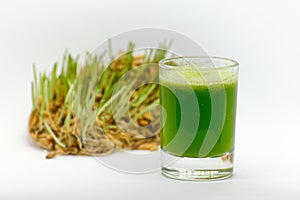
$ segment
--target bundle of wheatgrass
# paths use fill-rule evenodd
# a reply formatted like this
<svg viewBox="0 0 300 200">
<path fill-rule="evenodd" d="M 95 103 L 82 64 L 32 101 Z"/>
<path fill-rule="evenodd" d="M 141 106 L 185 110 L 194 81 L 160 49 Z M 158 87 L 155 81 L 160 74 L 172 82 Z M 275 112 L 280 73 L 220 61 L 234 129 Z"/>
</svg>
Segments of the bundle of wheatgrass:
<svg viewBox="0 0 300 200">
<path fill-rule="evenodd" d="M 34 66 L 34 80 L 32 83 L 32 99 L 33 109 L 30 116 L 29 125 L 29 131 L 32 138 L 37 145 L 49 151 L 47 158 L 51 158 L 58 154 L 89 155 L 103 155 L 108 154 L 118 149 L 127 149 L 156 150 L 159 145 L 159 112 L 149 112 L 154 105 L 158 103 L 159 93 L 157 84 L 145 84 L 134 91 L 130 98 L 130 102 L 122 100 L 122 95 L 128 95 L 130 88 L 125 84 L 120 91 L 115 94 L 113 92 L 114 85 L 119 81 L 120 77 L 131 70 L 148 63 L 157 63 L 166 56 L 166 45 L 161 44 L 157 50 L 151 50 L 140 55 L 133 55 L 134 45 L 130 43 L 126 53 L 116 58 L 107 67 L 103 64 L 101 55 L 98 57 L 87 54 L 84 60 L 84 64 L 79 65 L 79 58 L 73 58 L 70 54 L 65 54 L 59 74 L 57 64 L 54 65 L 52 70 L 49 74 L 43 73 L 37 74 Z M 129 111 L 130 118 L 140 127 L 146 127 L 148 131 L 139 132 L 136 128 L 128 132 L 121 130 L 114 119 L 111 107 L 112 100 L 118 98 L 119 104 L 117 109 L 118 115 Z M 156 77 L 158 72 L 157 68 L 147 68 L 144 74 Z M 125 118 L 121 123 L 126 124 L 129 120 Z"/>
</svg>

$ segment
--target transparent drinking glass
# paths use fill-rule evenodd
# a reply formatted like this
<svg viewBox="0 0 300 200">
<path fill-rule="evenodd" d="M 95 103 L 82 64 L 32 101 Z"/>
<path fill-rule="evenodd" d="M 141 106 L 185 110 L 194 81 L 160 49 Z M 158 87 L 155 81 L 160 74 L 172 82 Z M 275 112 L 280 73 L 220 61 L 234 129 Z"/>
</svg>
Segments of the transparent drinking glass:
<svg viewBox="0 0 300 200">
<path fill-rule="evenodd" d="M 233 170 L 233 161 L 237 97 L 238 75 L 238 62 L 231 59 L 217 57 L 199 56 L 197 57 L 179 57 L 171 58 L 160 61 L 159 66 L 160 99 L 161 109 L 161 124 L 162 174 L 168 177 L 183 180 L 204 180 L 223 179 L 232 176 Z"/>
</svg>

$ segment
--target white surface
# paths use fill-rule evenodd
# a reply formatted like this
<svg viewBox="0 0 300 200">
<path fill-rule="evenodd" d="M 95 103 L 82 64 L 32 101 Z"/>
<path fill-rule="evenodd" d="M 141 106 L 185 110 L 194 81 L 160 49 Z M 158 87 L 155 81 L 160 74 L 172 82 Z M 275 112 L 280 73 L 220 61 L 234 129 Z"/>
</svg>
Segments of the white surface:
<svg viewBox="0 0 300 200">
<path fill-rule="evenodd" d="M 111 198 L 140 199 L 160 199 L 164 198 L 177 199 L 189 197 L 193 199 L 300 199 L 299 180 L 300 159 L 299 152 L 300 129 L 299 124 L 300 101 L 299 80 L 300 24 L 299 1 L 213 1 L 208 0 L 200 1 L 148 1 L 144 0 L 128 1 L 75 1 L 31 1 L 0 1 L 0 88 L 1 92 L 0 117 L 0 154 L 1 158 L 0 173 L 0 199 L 22 199 L 26 197 L 53 199 L 107 199 Z M 84 157 L 60 156 L 52 160 L 44 160 L 45 152 L 35 147 L 28 136 L 27 122 L 31 107 L 30 96 L 30 82 L 32 78 L 32 62 L 36 63 L 39 70 L 49 69 L 53 62 L 61 59 L 62 54 L 66 48 L 75 53 L 82 53 L 87 50 L 91 50 L 108 37 L 122 32 L 141 27 L 155 27 L 166 28 L 178 31 L 189 36 L 198 42 L 211 54 L 237 59 L 240 63 L 240 78 L 236 146 L 235 176 L 225 181 L 201 183 L 173 181 L 163 177 L 158 173 L 143 175 L 132 175 L 116 172 L 101 165 L 92 158 Z"/>
</svg>

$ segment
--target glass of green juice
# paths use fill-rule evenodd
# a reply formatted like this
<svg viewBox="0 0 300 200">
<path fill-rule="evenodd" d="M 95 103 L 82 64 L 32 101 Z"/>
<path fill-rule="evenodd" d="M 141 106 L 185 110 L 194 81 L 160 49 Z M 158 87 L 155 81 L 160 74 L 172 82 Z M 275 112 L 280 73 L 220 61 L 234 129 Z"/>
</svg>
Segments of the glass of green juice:
<svg viewBox="0 0 300 200">
<path fill-rule="evenodd" d="M 232 176 L 233 170 L 233 161 L 237 97 L 238 75 L 238 63 L 234 60 L 220 57 L 200 56 L 192 57 L 178 57 L 165 59 L 159 62 L 159 68 L 160 97 L 161 113 L 161 126 L 162 174 L 168 177 L 183 180 L 208 180 L 223 179 Z"/>
</svg>

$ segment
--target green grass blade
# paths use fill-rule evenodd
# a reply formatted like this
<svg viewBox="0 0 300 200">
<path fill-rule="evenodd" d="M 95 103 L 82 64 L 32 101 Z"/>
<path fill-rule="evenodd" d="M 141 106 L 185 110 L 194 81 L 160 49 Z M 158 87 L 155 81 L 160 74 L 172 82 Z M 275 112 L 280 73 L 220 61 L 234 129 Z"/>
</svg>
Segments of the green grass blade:
<svg viewBox="0 0 300 200">
<path fill-rule="evenodd" d="M 36 99 L 35 91 L 34 82 L 31 82 L 31 88 L 32 102 L 32 106 L 34 110 L 37 106 Z"/>
<path fill-rule="evenodd" d="M 52 137 L 56 143 L 60 146 L 64 148 L 66 147 L 65 144 L 64 144 L 57 138 L 55 134 L 52 130 L 51 128 L 43 117 L 42 118 L 42 119 L 46 129 Z"/>
</svg>

